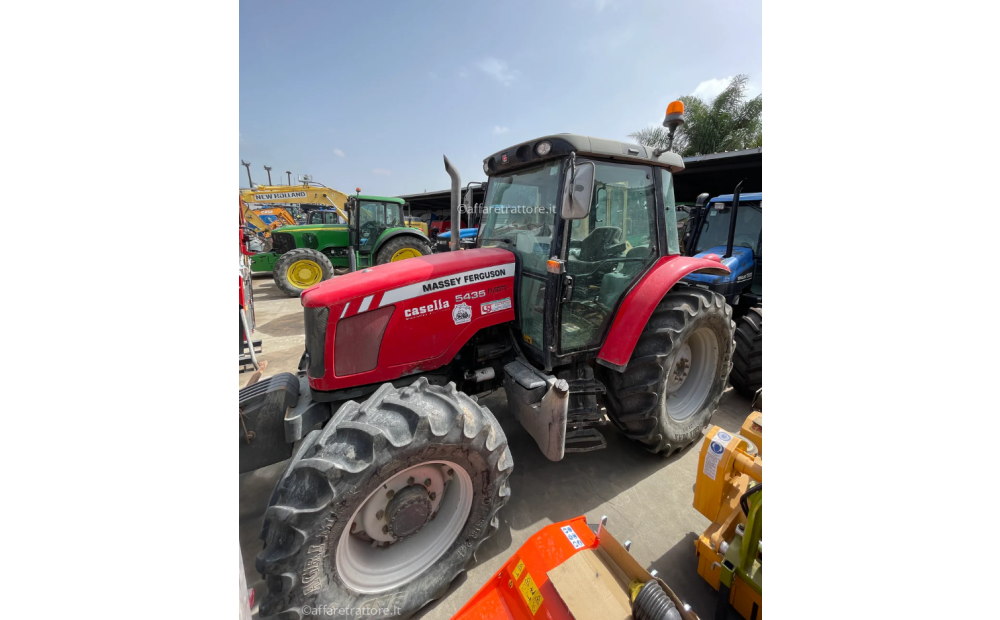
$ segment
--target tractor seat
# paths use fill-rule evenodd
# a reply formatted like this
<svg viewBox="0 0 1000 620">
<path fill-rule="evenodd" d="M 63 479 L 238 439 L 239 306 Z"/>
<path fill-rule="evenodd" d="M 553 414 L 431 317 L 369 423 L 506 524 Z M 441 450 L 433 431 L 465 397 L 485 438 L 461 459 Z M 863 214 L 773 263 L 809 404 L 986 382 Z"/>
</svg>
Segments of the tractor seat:
<svg viewBox="0 0 1000 620">
<path fill-rule="evenodd" d="M 618 227 L 596 227 L 587 237 L 582 240 L 578 257 L 581 262 L 595 262 L 616 257 L 625 249 L 625 244 L 622 240 L 622 231 Z"/>
</svg>

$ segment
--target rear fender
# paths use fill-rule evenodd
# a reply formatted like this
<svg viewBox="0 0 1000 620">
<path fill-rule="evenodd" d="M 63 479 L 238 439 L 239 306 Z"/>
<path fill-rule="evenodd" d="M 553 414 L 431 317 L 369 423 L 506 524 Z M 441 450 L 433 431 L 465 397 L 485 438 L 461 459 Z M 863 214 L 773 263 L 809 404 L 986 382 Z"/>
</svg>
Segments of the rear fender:
<svg viewBox="0 0 1000 620">
<path fill-rule="evenodd" d="M 692 273 L 706 273 L 712 275 L 728 275 L 730 270 L 717 260 L 676 256 L 661 257 L 646 274 L 632 288 L 622 301 L 597 360 L 602 365 L 621 372 L 626 368 L 639 337 L 656 307 L 666 294 L 683 278 Z"/>
<path fill-rule="evenodd" d="M 431 243 L 429 238 L 417 229 L 404 227 L 402 228 L 391 229 L 383 234 L 379 239 L 376 246 L 373 251 L 373 254 L 378 252 L 385 243 L 391 239 L 395 238 L 402 235 L 410 236 L 419 238 L 429 245 Z"/>
<path fill-rule="evenodd" d="M 302 395 L 308 397 L 308 385 L 291 373 L 281 373 L 239 390 L 240 423 L 239 428 L 239 473 L 241 474 L 290 458 L 293 444 L 287 441 L 284 426 L 285 415 L 296 407 Z"/>
</svg>

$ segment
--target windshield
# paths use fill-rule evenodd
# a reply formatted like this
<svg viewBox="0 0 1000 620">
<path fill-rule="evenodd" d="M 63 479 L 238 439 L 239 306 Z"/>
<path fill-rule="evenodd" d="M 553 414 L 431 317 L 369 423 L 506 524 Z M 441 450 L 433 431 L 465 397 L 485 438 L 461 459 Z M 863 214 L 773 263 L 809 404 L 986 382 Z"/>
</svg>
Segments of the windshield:
<svg viewBox="0 0 1000 620">
<path fill-rule="evenodd" d="M 707 213 L 703 219 L 695 253 L 706 252 L 712 248 L 727 245 L 732 209 L 732 203 L 711 203 L 707 208 Z M 759 243 L 761 238 L 762 222 L 761 203 L 745 203 L 741 201 L 737 217 L 737 224 L 734 236 L 734 247 L 747 247 L 753 249 L 755 256 L 759 251 Z M 718 205 L 723 205 L 723 209 L 716 209 Z"/>
<path fill-rule="evenodd" d="M 524 268 L 539 273 L 545 272 L 552 239 L 559 181 L 560 160 L 506 175 L 490 178 L 485 201 L 485 222 L 481 235 L 481 247 L 502 247 L 512 250 L 520 256 Z"/>
</svg>

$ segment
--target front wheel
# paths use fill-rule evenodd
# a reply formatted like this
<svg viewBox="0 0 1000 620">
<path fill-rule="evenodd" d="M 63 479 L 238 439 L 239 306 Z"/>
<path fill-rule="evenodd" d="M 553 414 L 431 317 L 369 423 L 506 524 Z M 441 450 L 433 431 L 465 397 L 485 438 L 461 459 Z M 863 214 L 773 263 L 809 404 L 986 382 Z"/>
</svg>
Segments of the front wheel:
<svg viewBox="0 0 1000 620">
<path fill-rule="evenodd" d="M 649 450 L 670 455 L 698 439 L 717 408 L 730 373 L 734 348 L 732 310 L 721 295 L 696 287 L 677 285 L 663 299 L 654 311 L 640 336 L 625 372 L 621 373 L 602 368 L 607 388 L 609 418 L 625 435 L 645 445 Z"/>
<path fill-rule="evenodd" d="M 308 248 L 296 248 L 281 255 L 274 264 L 273 273 L 274 282 L 283 292 L 292 297 L 299 297 L 304 290 L 334 276 L 334 268 L 330 260 L 320 251 Z"/>
<path fill-rule="evenodd" d="M 423 378 L 400 390 L 386 383 L 363 404 L 344 403 L 324 429 L 308 434 L 277 485 L 272 504 L 265 513 L 264 549 L 257 558 L 257 568 L 267 582 L 267 594 L 260 606 L 261 616 L 299 617 L 306 607 L 353 608 L 358 615 L 376 615 L 377 611 L 392 617 L 405 618 L 442 595 L 454 578 L 468 567 L 478 546 L 498 527 L 497 511 L 509 500 L 508 478 L 513 465 L 503 431 L 491 413 L 453 386 L 432 386 Z"/>
</svg>

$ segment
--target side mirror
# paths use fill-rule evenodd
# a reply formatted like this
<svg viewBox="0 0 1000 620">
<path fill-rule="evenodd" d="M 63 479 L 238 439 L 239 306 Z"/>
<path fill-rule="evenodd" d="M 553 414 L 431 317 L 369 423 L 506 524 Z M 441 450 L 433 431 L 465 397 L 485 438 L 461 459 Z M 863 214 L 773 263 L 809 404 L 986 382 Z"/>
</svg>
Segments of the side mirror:
<svg viewBox="0 0 1000 620">
<path fill-rule="evenodd" d="M 702 207 L 707 204 L 710 197 L 710 193 L 701 193 L 696 197 L 695 207 Z"/>
<path fill-rule="evenodd" d="M 583 162 L 575 165 L 575 172 L 570 180 L 567 195 L 563 203 L 561 215 L 564 220 L 578 220 L 588 218 L 590 210 L 596 171 L 596 165 L 592 162 Z"/>
<path fill-rule="evenodd" d="M 471 187 L 467 187 L 465 195 L 463 199 L 463 206 L 464 212 L 468 215 L 472 214 L 473 204 L 473 191 Z"/>
</svg>

